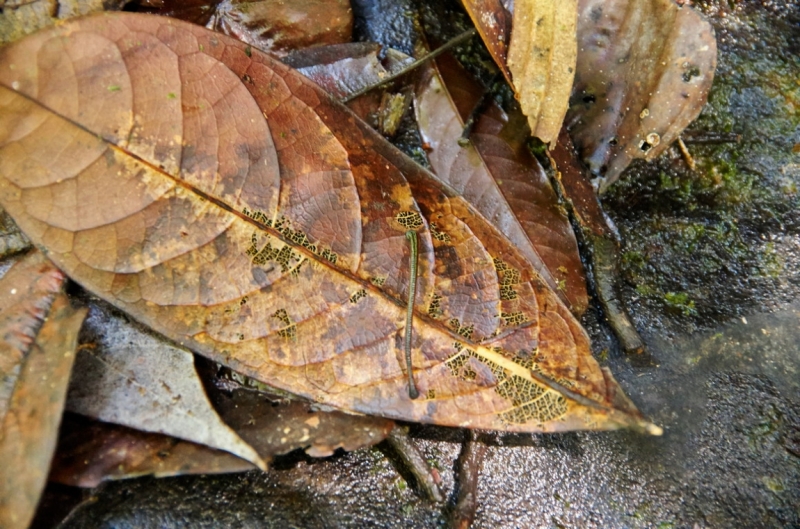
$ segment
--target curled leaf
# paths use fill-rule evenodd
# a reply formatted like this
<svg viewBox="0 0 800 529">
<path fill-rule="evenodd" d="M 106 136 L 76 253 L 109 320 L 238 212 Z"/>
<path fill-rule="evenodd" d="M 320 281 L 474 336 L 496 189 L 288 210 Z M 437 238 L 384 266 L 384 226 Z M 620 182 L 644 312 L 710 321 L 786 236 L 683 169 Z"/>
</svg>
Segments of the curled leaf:
<svg viewBox="0 0 800 529">
<path fill-rule="evenodd" d="M 690 7 L 678 7 L 672 0 L 580 0 L 578 25 L 579 50 L 572 105 L 567 120 L 572 138 L 584 161 L 598 178 L 596 186 L 602 191 L 615 181 L 633 159 L 640 158 L 651 160 L 661 154 L 698 115 L 705 104 L 716 66 L 716 43 L 712 26 Z"/>
<path fill-rule="evenodd" d="M 73 363 L 78 333 L 86 311 L 72 308 L 66 296 L 60 291 L 65 277 L 39 251 L 33 251 L 15 264 L 0 280 L 0 373 L 2 377 L 0 400 L 0 458 L 3 463 L 0 472 L 0 528 L 26 528 L 31 520 L 46 480 L 58 433 L 70 371 Z"/>
<path fill-rule="evenodd" d="M 31 36 L 0 52 L 0 202 L 35 243 L 47 246 L 50 258 L 80 283 L 168 337 L 253 378 L 334 407 L 414 421 L 492 429 L 543 431 L 629 427 L 658 432 L 626 399 L 611 375 L 592 358 L 587 336 L 573 316 L 513 245 L 450 187 L 436 180 L 300 74 L 242 43 L 189 24 L 156 17 L 120 13 L 86 18 Z M 404 347 L 411 250 L 406 233 L 417 231 L 419 252 L 411 347 L 411 371 L 423 398 L 409 398 Z M 157 63 L 162 76 L 147 75 Z"/>
</svg>

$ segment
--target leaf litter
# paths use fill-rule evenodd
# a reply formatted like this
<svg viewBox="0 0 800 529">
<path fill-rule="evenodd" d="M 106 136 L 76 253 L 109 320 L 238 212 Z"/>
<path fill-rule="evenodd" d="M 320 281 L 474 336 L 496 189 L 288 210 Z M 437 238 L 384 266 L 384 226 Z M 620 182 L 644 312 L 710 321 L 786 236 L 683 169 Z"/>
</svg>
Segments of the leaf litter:
<svg viewBox="0 0 800 529">
<path fill-rule="evenodd" d="M 332 406 L 407 420 L 497 429 L 539 431 L 630 426 L 656 431 L 619 392 L 613 378 L 592 359 L 587 337 L 565 307 L 514 247 L 452 190 L 437 182 L 295 73 L 244 44 L 174 21 L 127 14 L 91 17 L 28 37 L 3 50 L 2 97 L 8 110 L 7 130 L 30 130 L 24 123 L 45 122 L 35 133 L 3 145 L 3 204 L 33 241 L 48 247 L 50 257 L 77 281 L 165 335 L 250 376 Z M 409 248 L 403 235 L 411 228 L 420 235 L 420 271 L 412 362 L 424 399 L 407 398 L 401 346 Z M 62 179 L 92 182 L 90 194 L 107 193 L 104 207 L 51 217 Z M 47 55 L 54 41 L 102 57 L 103 68 L 91 77 L 57 66 L 65 55 Z M 35 79 L 9 66 L 33 52 L 55 61 Z M 181 59 L 159 80 L 137 73 L 169 50 Z M 13 167 L 31 158 L 46 166 L 16 177 Z M 47 150 L 67 145 L 75 161 L 67 166 Z M 114 179 L 99 173 L 98 159 L 117 168 Z M 180 69 L 192 67 L 213 77 L 179 76 Z M 181 142 L 157 132 L 163 127 L 178 131 Z M 77 110 L 88 103 L 107 106 L 107 111 Z M 235 119 L 221 109 L 233 104 L 240 110 Z M 29 185 L 46 184 L 48 199 Z M 84 31 L 57 40 L 78 24 Z M 136 104 L 136 122 L 129 122 L 131 104 Z M 217 129 L 217 141 L 208 143 L 208 131 Z M 33 152 L 20 158 L 21 141 Z M 140 61 L 142 47 L 147 48 L 148 63 Z M 103 42 L 116 41 L 116 53 Z M 36 137 L 47 130 L 47 144 Z M 77 203 L 94 202 L 78 194 Z M 181 119 L 182 108 L 195 110 Z"/>
</svg>

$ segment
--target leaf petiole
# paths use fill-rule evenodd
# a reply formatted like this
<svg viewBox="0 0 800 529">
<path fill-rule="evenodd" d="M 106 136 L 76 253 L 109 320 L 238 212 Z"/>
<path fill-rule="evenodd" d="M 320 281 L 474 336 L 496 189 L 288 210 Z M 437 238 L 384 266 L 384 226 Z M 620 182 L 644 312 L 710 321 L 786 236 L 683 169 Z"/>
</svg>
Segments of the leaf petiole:
<svg viewBox="0 0 800 529">
<path fill-rule="evenodd" d="M 409 397 L 414 400 L 420 395 L 414 380 L 412 370 L 411 347 L 413 315 L 416 287 L 417 272 L 418 242 L 416 231 L 408 230 L 405 235 L 409 241 L 411 246 L 410 265 L 410 279 L 407 309 L 405 333 L 405 341 L 404 348 L 408 379 Z"/>
</svg>

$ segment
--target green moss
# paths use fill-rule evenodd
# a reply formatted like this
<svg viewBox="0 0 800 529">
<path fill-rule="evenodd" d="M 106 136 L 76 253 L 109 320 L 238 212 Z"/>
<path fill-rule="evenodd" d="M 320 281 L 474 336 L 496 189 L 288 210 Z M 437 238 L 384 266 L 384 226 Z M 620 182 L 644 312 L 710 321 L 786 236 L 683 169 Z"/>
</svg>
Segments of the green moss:
<svg viewBox="0 0 800 529">
<path fill-rule="evenodd" d="M 664 296 L 664 300 L 667 306 L 671 308 L 679 311 L 684 315 L 696 315 L 695 302 L 689 298 L 688 294 L 681 292 L 677 293 L 673 292 L 667 292 Z"/>
</svg>

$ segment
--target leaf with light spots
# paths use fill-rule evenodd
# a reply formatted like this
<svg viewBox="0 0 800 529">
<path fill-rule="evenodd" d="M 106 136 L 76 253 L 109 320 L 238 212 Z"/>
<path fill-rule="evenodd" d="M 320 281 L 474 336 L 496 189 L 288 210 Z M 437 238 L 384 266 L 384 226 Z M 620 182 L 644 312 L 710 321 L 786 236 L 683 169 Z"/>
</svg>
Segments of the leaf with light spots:
<svg viewBox="0 0 800 529">
<path fill-rule="evenodd" d="M 716 40 L 710 23 L 690 7 L 680 7 L 672 0 L 580 0 L 578 20 L 579 49 L 572 104 L 567 118 L 574 143 L 583 159 L 597 177 L 596 186 L 601 192 L 614 182 L 633 159 L 641 158 L 651 160 L 660 155 L 699 114 L 706 102 L 716 67 Z"/>
<path fill-rule="evenodd" d="M 630 427 L 658 432 L 627 400 L 609 373 L 592 358 L 587 336 L 574 317 L 514 246 L 454 191 L 408 159 L 309 80 L 247 45 L 186 23 L 150 16 L 121 13 L 85 18 L 30 36 L 0 51 L 0 202 L 22 229 L 63 270 L 82 285 L 173 340 L 253 378 L 333 407 L 404 420 L 489 429 L 544 431 Z M 419 255 L 411 349 L 412 370 L 421 398 L 409 398 L 404 347 L 410 268 L 409 230 L 417 231 Z"/>
</svg>

